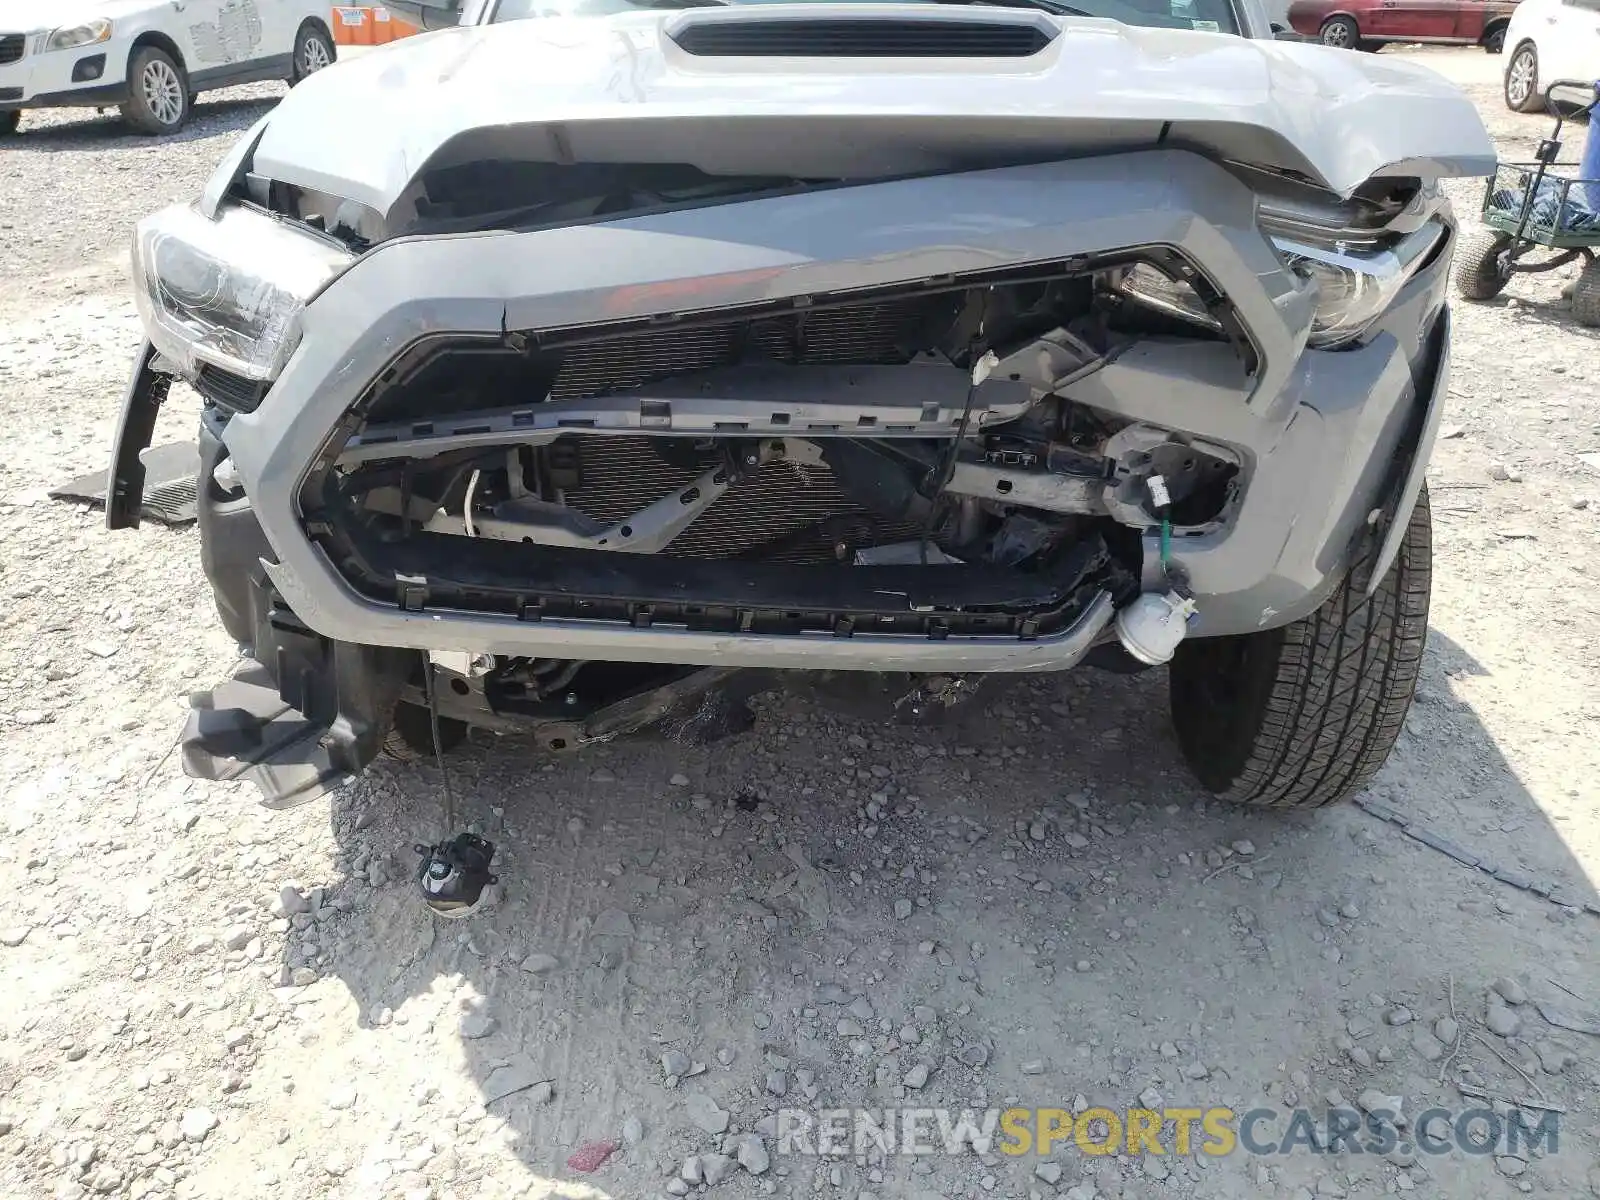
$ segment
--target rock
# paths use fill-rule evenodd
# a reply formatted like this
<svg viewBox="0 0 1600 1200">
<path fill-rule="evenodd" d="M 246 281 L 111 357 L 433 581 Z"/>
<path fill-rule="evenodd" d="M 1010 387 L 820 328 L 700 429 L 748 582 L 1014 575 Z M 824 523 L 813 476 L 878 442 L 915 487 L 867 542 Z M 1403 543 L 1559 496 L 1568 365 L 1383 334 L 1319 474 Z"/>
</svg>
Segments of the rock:
<svg viewBox="0 0 1600 1200">
<path fill-rule="evenodd" d="M 1527 1162 L 1520 1157 L 1509 1155 L 1500 1155 L 1495 1157 L 1495 1164 L 1500 1173 L 1510 1178 L 1518 1178 L 1527 1171 Z"/>
<path fill-rule="evenodd" d="M 838 1036 L 846 1038 L 858 1038 L 865 1035 L 865 1028 L 860 1022 L 852 1018 L 841 1018 L 836 1025 L 836 1031 Z"/>
<path fill-rule="evenodd" d="M 350 1109 L 354 1105 L 356 1098 L 356 1089 L 348 1083 L 336 1084 L 328 1093 L 327 1103 L 329 1108 L 338 1111 Z"/>
<path fill-rule="evenodd" d="M 754 1175 L 764 1174 L 770 1166 L 770 1157 L 760 1138 L 752 1135 L 741 1140 L 737 1153 L 737 1161 L 745 1170 Z"/>
<path fill-rule="evenodd" d="M 1207 1079 L 1209 1075 L 1208 1069 L 1203 1063 L 1196 1061 L 1186 1064 L 1182 1069 L 1182 1073 L 1186 1079 L 1198 1081 Z"/>
<path fill-rule="evenodd" d="M 669 784 L 674 787 L 685 787 L 689 785 L 690 781 L 689 777 L 681 773 L 674 773 L 669 780 Z"/>
<path fill-rule="evenodd" d="M 1048 1161 L 1041 1161 L 1035 1165 L 1034 1175 L 1039 1179 L 1053 1186 L 1059 1182 L 1062 1176 L 1062 1168 L 1059 1164 Z"/>
<path fill-rule="evenodd" d="M 1316 910 L 1316 918 L 1324 927 L 1335 928 L 1341 923 L 1338 913 L 1332 909 L 1324 907 Z"/>
<path fill-rule="evenodd" d="M 1534 1048 L 1542 1069 L 1547 1073 L 1553 1075 L 1559 1074 L 1576 1060 L 1575 1055 L 1564 1047 L 1547 1039 L 1542 1039 L 1535 1043 Z"/>
<path fill-rule="evenodd" d="M 691 1068 L 691 1060 L 687 1054 L 677 1049 L 671 1049 L 661 1054 L 660 1063 L 664 1076 L 682 1078 L 687 1076 Z"/>
<path fill-rule="evenodd" d="M 317 982 L 318 974 L 314 969 L 302 966 L 294 968 L 290 973 L 290 984 L 294 987 L 304 987 Z"/>
<path fill-rule="evenodd" d="M 549 1079 L 536 1083 L 528 1090 L 527 1094 L 531 1102 L 540 1105 L 550 1104 L 554 1097 L 554 1084 Z"/>
<path fill-rule="evenodd" d="M 720 1109 L 713 1099 L 704 1093 L 695 1092 L 689 1094 L 685 1100 L 686 1115 L 693 1124 L 708 1134 L 719 1135 L 726 1131 L 731 1120 L 728 1113 Z"/>
<path fill-rule="evenodd" d="M 914 910 L 914 905 L 909 899 L 901 898 L 894 902 L 893 910 L 895 918 L 899 920 L 904 920 L 910 917 Z"/>
<path fill-rule="evenodd" d="M 967 1066 L 975 1069 L 983 1067 L 989 1059 L 989 1052 L 986 1046 L 979 1043 L 968 1043 L 962 1047 L 958 1054 L 959 1059 Z"/>
<path fill-rule="evenodd" d="M 780 1071 L 769 1071 L 766 1076 L 765 1083 L 765 1088 L 768 1093 L 779 1098 L 786 1096 L 788 1091 L 788 1077 L 786 1072 Z"/>
<path fill-rule="evenodd" d="M 14 948 L 20 946 L 28 936 L 31 931 L 29 927 L 18 926 L 0 930 L 0 944 L 8 948 Z"/>
<path fill-rule="evenodd" d="M 1044 1073 L 1046 1068 L 1045 1063 L 1040 1060 L 1032 1060 L 1021 1064 L 1020 1071 L 1025 1075 L 1040 1075 Z"/>
<path fill-rule="evenodd" d="M 1503 1038 L 1511 1037 L 1518 1032 L 1522 1024 L 1521 1017 L 1502 1003 L 1492 1001 L 1487 1008 L 1485 1022 L 1488 1029 L 1493 1033 Z"/>
<path fill-rule="evenodd" d="M 223 940 L 225 948 L 230 951 L 240 950 L 248 943 L 252 936 L 252 931 L 249 926 L 239 925 L 230 928 L 226 933 Z"/>
<path fill-rule="evenodd" d="M 1069 831 L 1063 834 L 1063 839 L 1070 848 L 1077 849 L 1083 849 L 1088 847 L 1090 843 L 1088 838 L 1082 834 L 1075 831 Z"/>
<path fill-rule="evenodd" d="M 1356 1102 L 1361 1109 L 1370 1115 L 1390 1120 L 1397 1127 L 1403 1127 L 1408 1123 L 1403 1111 L 1404 1097 L 1399 1095 L 1389 1095 L 1375 1089 L 1366 1089 L 1358 1095 Z"/>
<path fill-rule="evenodd" d="M 850 1014 L 859 1020 L 866 1021 L 873 1019 L 875 1015 L 874 1007 L 866 996 L 859 996 L 852 1001 L 847 1010 Z"/>
<path fill-rule="evenodd" d="M 906 1073 L 903 1079 L 904 1086 L 913 1090 L 919 1090 L 925 1086 L 929 1078 L 930 1069 L 926 1064 L 916 1063 Z"/>
<path fill-rule="evenodd" d="M 702 1155 L 691 1155 L 684 1162 L 679 1173 L 679 1178 L 688 1184 L 697 1185 L 704 1182 L 704 1173 Z"/>
<path fill-rule="evenodd" d="M 625 1144 L 629 1146 L 637 1146 L 642 1142 L 644 1134 L 642 1122 L 638 1117 L 630 1116 L 624 1120 L 622 1127 L 622 1137 Z"/>
<path fill-rule="evenodd" d="M 1509 977 L 1500 977 L 1491 986 L 1492 990 L 1496 993 L 1509 1005 L 1515 1006 L 1525 1004 L 1528 999 L 1527 993 L 1520 983 Z"/>
<path fill-rule="evenodd" d="M 1253 843 L 1248 839 L 1238 839 L 1232 843 L 1231 847 L 1235 853 L 1241 856 L 1252 856 L 1256 853 L 1256 849 Z"/>
<path fill-rule="evenodd" d="M 734 1160 L 726 1154 L 714 1153 L 701 1156 L 701 1161 L 705 1184 L 708 1188 L 716 1186 L 727 1179 L 732 1174 L 734 1167 Z"/>
<path fill-rule="evenodd" d="M 550 954 L 535 952 L 528 955 L 521 963 L 521 969 L 533 974 L 544 974 L 556 968 L 559 964 L 558 959 Z"/>
<path fill-rule="evenodd" d="M 1592 1196 L 1600 1199 L 1600 1165 L 1589 1168 L 1587 1182 Z"/>
<path fill-rule="evenodd" d="M 530 1088 L 540 1081 L 540 1075 L 532 1059 L 526 1055 L 519 1054 L 512 1057 L 509 1062 L 492 1070 L 482 1085 L 483 1103 L 487 1105 L 495 1101 Z"/>
<path fill-rule="evenodd" d="M 1138 1099 L 1143 1107 L 1154 1110 L 1164 1108 L 1164 1098 L 1161 1092 L 1153 1087 L 1148 1087 L 1139 1093 Z"/>
<path fill-rule="evenodd" d="M 458 1022 L 458 1030 L 461 1036 L 469 1040 L 477 1040 L 488 1036 L 496 1027 L 496 1020 L 489 1014 L 481 1010 L 469 1010 L 461 1015 Z"/>
<path fill-rule="evenodd" d="M 1047 829 L 1045 822 L 1036 820 L 1030 824 L 1028 832 L 1031 840 L 1037 842 L 1042 842 L 1046 839 Z"/>
<path fill-rule="evenodd" d="M 1434 1025 L 1434 1035 L 1443 1043 L 1448 1046 L 1453 1046 L 1459 1034 L 1459 1024 L 1454 1018 L 1446 1016 L 1438 1019 Z"/>
<path fill-rule="evenodd" d="M 201 1143 L 218 1124 L 218 1118 L 208 1110 L 201 1108 L 185 1110 L 179 1122 L 179 1129 L 183 1139 L 192 1143 Z"/>
<path fill-rule="evenodd" d="M 665 1185 L 665 1189 L 668 1194 L 678 1197 L 688 1196 L 691 1187 L 680 1178 L 675 1178 L 668 1181 Z M 432 1195 L 431 1190 L 428 1196 L 430 1200 Z"/>
<path fill-rule="evenodd" d="M 1385 1020 L 1388 1025 L 1397 1027 L 1409 1024 L 1413 1019 L 1412 1011 L 1404 1006 L 1397 1006 L 1385 1013 Z"/>
<path fill-rule="evenodd" d="M 1440 1041 L 1424 1029 L 1417 1029 L 1412 1038 L 1412 1045 L 1414 1050 L 1426 1060 L 1431 1062 L 1439 1060 L 1445 1052 L 1445 1048 Z"/>
<path fill-rule="evenodd" d="M 278 898 L 278 905 L 284 916 L 291 916 L 306 912 L 309 908 L 309 903 L 306 897 L 296 888 L 290 885 L 284 885 L 280 890 Z"/>
</svg>

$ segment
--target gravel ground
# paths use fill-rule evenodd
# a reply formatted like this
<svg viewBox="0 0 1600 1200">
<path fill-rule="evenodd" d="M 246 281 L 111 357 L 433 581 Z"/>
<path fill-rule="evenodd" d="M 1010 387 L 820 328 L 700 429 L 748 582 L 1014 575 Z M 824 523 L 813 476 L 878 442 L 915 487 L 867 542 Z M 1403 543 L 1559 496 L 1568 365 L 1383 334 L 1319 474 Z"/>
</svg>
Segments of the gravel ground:
<svg viewBox="0 0 1600 1200">
<path fill-rule="evenodd" d="M 131 221 L 161 202 L 192 196 L 226 144 L 278 94 L 268 87 L 207 97 L 190 136 L 162 144 L 126 137 L 110 120 L 35 116 L 0 154 L 0 598 L 0 883 L 12 899 L 0 923 L 0 1195 L 22 1197 L 650 1197 L 708 1190 L 717 1196 L 1211 1198 L 1600 1196 L 1600 1036 L 1565 1028 L 1600 1010 L 1595 874 L 1600 867 L 1600 621 L 1595 600 L 1600 464 L 1598 337 L 1567 319 L 1556 279 L 1515 282 L 1502 302 L 1457 306 L 1456 377 L 1432 476 L 1437 547 L 1434 617 L 1421 691 L 1397 753 L 1367 796 L 1500 867 L 1509 883 L 1468 867 L 1358 807 L 1286 819 L 1208 804 L 1177 760 L 1159 674 L 992 683 L 944 729 L 905 728 L 791 695 L 765 701 L 754 731 L 705 749 L 647 736 L 550 763 L 513 744 L 474 743 L 451 769 L 460 808 L 501 847 L 505 884 L 489 912 L 460 925 L 433 923 L 412 898 L 410 844 L 438 831 L 441 789 L 435 770 L 384 763 L 329 801 L 269 814 L 243 789 L 187 781 L 170 754 L 189 691 L 206 689 L 234 665 L 199 573 L 194 530 L 106 535 L 98 517 L 43 498 L 50 484 L 103 464 L 137 331 L 123 268 Z M 1047 1158 L 978 1153 L 829 1159 L 778 1154 L 770 1120 L 783 1105 L 1268 1106 L 1283 1115 L 1262 1136 L 1283 1136 L 1288 1108 L 1401 1098 L 1409 1121 L 1431 1107 L 1480 1107 L 1460 1087 L 1563 1108 L 1559 1150 L 1522 1157 L 1464 1153 L 1098 1156 L 1060 1147 Z M 1498 105 L 1497 62 L 1473 51 L 1421 55 L 1473 90 L 1508 156 L 1524 155 L 1544 126 Z M 192 429 L 193 398 L 175 398 L 157 441 Z"/>
</svg>

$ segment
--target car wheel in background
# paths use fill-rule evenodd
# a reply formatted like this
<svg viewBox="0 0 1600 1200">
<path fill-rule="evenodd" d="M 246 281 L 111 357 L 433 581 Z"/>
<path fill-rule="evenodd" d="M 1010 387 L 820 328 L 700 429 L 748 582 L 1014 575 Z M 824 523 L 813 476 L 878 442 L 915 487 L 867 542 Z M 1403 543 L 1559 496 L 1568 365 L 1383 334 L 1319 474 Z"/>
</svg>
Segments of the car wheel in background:
<svg viewBox="0 0 1600 1200">
<path fill-rule="evenodd" d="M 289 82 L 292 87 L 317 71 L 331 65 L 336 59 L 336 50 L 328 34 L 315 24 L 307 23 L 301 27 L 296 39 L 292 72 Z"/>
<path fill-rule="evenodd" d="M 1455 258 L 1455 284 L 1458 294 L 1469 300 L 1487 300 L 1499 295 L 1512 277 L 1505 253 L 1512 240 L 1510 234 L 1485 228 L 1477 228 L 1463 234 Z"/>
<path fill-rule="evenodd" d="M 1347 16 L 1335 16 L 1324 22 L 1319 31 L 1319 38 L 1322 44 L 1333 48 L 1350 49 L 1357 49 L 1361 41 L 1359 29 L 1355 21 Z"/>
<path fill-rule="evenodd" d="M 1504 96 L 1507 107 L 1516 112 L 1535 112 L 1543 109 L 1543 100 L 1538 90 L 1538 57 L 1534 46 L 1529 43 L 1524 43 L 1516 49 L 1507 64 L 1504 77 Z"/>
<path fill-rule="evenodd" d="M 131 59 L 128 78 L 130 98 L 120 107 L 123 118 L 138 131 L 153 135 L 176 133 L 187 123 L 192 112 L 191 92 L 183 68 L 166 52 L 154 46 L 145 46 L 137 49 Z"/>
<path fill-rule="evenodd" d="M 1500 25 L 1486 31 L 1481 45 L 1487 54 L 1498 55 L 1503 52 L 1506 29 L 1506 25 Z"/>
<path fill-rule="evenodd" d="M 1366 592 L 1375 545 L 1319 609 L 1286 627 L 1238 636 L 1189 639 L 1181 643 L 1169 669 L 1172 716 L 1182 752 L 1203 786 L 1233 803 L 1282 809 L 1310 809 L 1348 799 L 1360 790 L 1390 755 L 1411 704 L 1423 657 L 1431 584 L 1431 514 L 1425 485 L 1417 497 L 1396 559 L 1370 596 Z"/>
</svg>

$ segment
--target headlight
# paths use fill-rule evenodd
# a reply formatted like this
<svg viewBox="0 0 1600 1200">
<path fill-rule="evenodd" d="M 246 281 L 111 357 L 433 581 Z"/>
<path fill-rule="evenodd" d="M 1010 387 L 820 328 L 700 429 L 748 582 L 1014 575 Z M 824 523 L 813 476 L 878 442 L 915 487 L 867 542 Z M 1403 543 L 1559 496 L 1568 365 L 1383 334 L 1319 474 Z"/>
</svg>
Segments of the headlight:
<svg viewBox="0 0 1600 1200">
<path fill-rule="evenodd" d="M 1319 245 L 1278 235 L 1272 239 L 1290 270 L 1317 287 L 1318 295 L 1308 346 L 1325 349 L 1348 344 L 1368 328 L 1386 309 L 1444 235 L 1444 224 L 1436 219 L 1397 239 L 1356 244 L 1339 241 Z"/>
<path fill-rule="evenodd" d="M 163 355 L 191 370 L 202 360 L 254 381 L 275 379 L 300 340 L 300 318 L 306 303 L 353 258 L 342 248 L 247 208 L 227 208 L 212 222 L 188 206 L 178 206 L 143 220 L 136 228 L 133 254 L 137 304 L 152 343 Z"/>
<path fill-rule="evenodd" d="M 101 18 L 92 20 L 81 24 L 57 29 L 50 34 L 45 43 L 45 51 L 64 50 L 105 42 L 111 37 L 112 25 L 109 20 Z"/>
</svg>

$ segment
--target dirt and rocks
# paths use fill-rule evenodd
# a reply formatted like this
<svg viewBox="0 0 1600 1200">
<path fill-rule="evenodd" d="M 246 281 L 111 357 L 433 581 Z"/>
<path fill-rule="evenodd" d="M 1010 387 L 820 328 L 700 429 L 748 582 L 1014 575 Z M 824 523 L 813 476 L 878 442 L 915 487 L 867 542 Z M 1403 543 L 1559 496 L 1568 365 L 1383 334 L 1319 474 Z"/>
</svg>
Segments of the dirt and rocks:
<svg viewBox="0 0 1600 1200">
<path fill-rule="evenodd" d="M 943 728 L 909 728 L 795 695 L 765 699 L 753 731 L 706 748 L 647 736 L 556 761 L 485 739 L 451 762 L 462 817 L 498 844 L 504 884 L 483 916 L 458 924 L 431 921 L 412 896 L 413 843 L 439 832 L 442 784 L 435 769 L 383 763 L 331 800 L 270 814 L 245 789 L 187 781 L 171 749 L 191 691 L 209 688 L 236 660 L 211 611 L 192 528 L 107 536 L 97 516 L 45 500 L 48 486 L 103 464 L 137 331 L 123 266 L 132 220 L 161 202 L 194 194 L 220 151 L 277 93 L 267 88 L 207 99 L 185 140 L 151 144 L 74 113 L 34 117 L 0 156 L 0 891 L 0 1194 L 13 1197 L 655 1197 L 659 1196 L 1209 1198 L 1600 1196 L 1600 924 L 1593 881 L 1600 866 L 1600 357 L 1600 338 L 1567 319 L 1556 279 L 1517 281 L 1499 303 L 1459 306 L 1451 406 L 1432 472 L 1437 551 L 1433 625 L 1421 691 L 1397 753 L 1368 796 L 1501 869 L 1513 884 L 1468 867 L 1357 807 L 1288 819 L 1209 804 L 1178 762 L 1160 675 L 990 683 Z M 1063 1142 L 1046 1156 L 978 1152 L 825 1158 L 785 1152 L 773 1133 L 780 1109 L 1006 1106 L 1272 1109 L 1255 1140 L 1284 1139 L 1294 1107 L 1359 1109 L 1398 1136 L 1387 1153 L 1091 1155 Z M 1446 1134 L 1452 1112 L 1509 1101 L 1555 1106 L 1559 1146 L 1418 1151 L 1417 1134 Z M 1544 125 L 1499 106 L 1495 59 L 1455 51 L 1424 56 L 1470 86 L 1508 155 L 1523 157 Z M 174 400 L 156 440 L 192 429 L 190 397 Z M 1476 207 L 1477 183 L 1454 188 L 1461 210 Z"/>
</svg>

